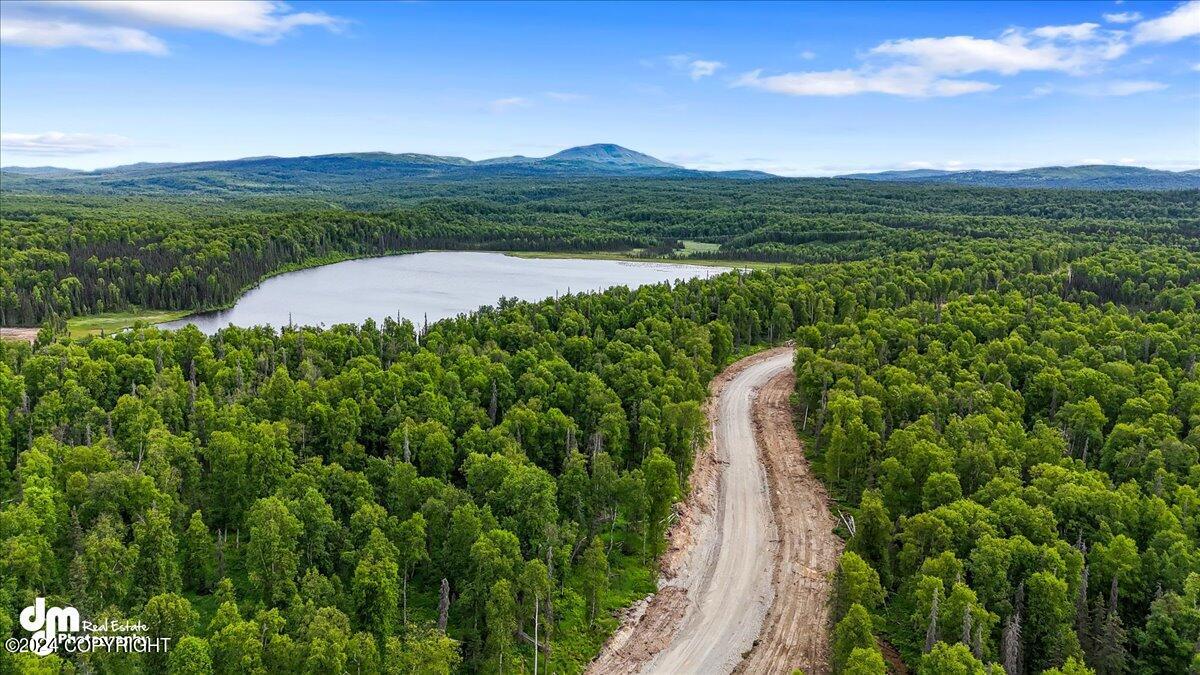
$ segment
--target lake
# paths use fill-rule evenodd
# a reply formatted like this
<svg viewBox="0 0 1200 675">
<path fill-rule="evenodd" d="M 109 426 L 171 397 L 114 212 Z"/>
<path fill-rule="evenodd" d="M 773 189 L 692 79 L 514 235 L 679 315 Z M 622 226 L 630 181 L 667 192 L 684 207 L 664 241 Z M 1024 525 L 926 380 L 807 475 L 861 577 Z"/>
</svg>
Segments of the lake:
<svg viewBox="0 0 1200 675">
<path fill-rule="evenodd" d="M 238 326 L 270 325 L 279 328 L 289 324 L 330 326 L 339 323 L 359 324 L 367 319 L 406 318 L 419 327 L 427 316 L 429 323 L 495 304 L 501 297 L 537 300 L 573 292 L 592 291 L 623 285 L 631 288 L 660 282 L 714 276 L 730 271 L 725 268 L 655 262 L 636 262 L 590 259 L 521 258 L 493 252 L 426 252 L 347 261 L 283 274 L 266 280 L 242 296 L 233 307 L 160 324 L 164 328 L 178 328 L 192 323 L 208 335 L 231 324 Z"/>
</svg>

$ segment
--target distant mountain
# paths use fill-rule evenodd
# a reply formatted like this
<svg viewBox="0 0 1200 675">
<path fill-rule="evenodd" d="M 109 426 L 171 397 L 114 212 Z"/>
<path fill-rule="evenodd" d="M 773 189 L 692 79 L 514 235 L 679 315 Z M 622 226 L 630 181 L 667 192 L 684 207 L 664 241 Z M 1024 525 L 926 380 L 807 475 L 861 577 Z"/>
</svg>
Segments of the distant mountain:
<svg viewBox="0 0 1200 675">
<path fill-rule="evenodd" d="M 30 167 L 10 166 L 8 167 L 0 167 L 0 172 L 26 176 L 43 177 L 53 177 L 77 173 L 79 171 L 65 168 L 49 166 Z"/>
<path fill-rule="evenodd" d="M 5 190 L 66 193 L 151 194 L 265 194 L 285 192 L 337 192 L 387 189 L 389 185 L 425 180 L 457 180 L 502 177 L 715 177 L 739 179 L 771 178 L 770 174 L 750 171 L 714 172 L 690 170 L 611 143 L 574 147 L 544 158 L 517 156 L 475 161 L 459 157 L 375 152 L 337 154 L 302 157 L 254 157 L 225 161 L 178 163 L 140 163 L 88 171 L 51 172 L 47 169 L 4 168 L 2 185 Z"/>
<path fill-rule="evenodd" d="M 1111 190 L 1118 189 L 1147 190 L 1200 189 L 1200 170 L 1175 172 L 1128 166 L 1102 165 L 1085 165 L 1069 167 L 1047 167 L 1010 171 L 954 171 L 920 170 L 849 174 L 838 178 L 875 181 L 937 183 L 971 186 L 1021 188 L 1057 188 Z"/>
<path fill-rule="evenodd" d="M 366 152 L 297 157 L 253 157 L 224 161 L 177 163 L 139 163 L 82 172 L 54 167 L 6 167 L 0 170 L 0 189 L 11 192 L 83 194 L 137 194 L 146 195 L 201 194 L 219 196 L 292 193 L 333 194 L 384 192 L 413 182 L 479 180 L 498 178 L 590 178 L 595 177 L 764 179 L 777 177 L 759 171 L 734 171 L 712 172 L 689 169 L 613 144 L 596 144 L 570 148 L 546 157 L 509 156 L 476 161 L 460 157 L 404 153 Z M 1098 165 L 1070 167 L 1050 167 L 1012 171 L 950 171 L 924 170 L 850 174 L 837 179 L 1020 188 L 1130 189 L 1200 189 L 1200 170 L 1179 172 L 1160 171 L 1136 167 Z"/>
<path fill-rule="evenodd" d="M 613 144 L 594 144 L 575 147 L 564 150 L 545 158 L 545 162 L 597 164 L 615 167 L 634 168 L 683 169 L 683 167 L 663 161 L 648 155 L 641 153 Z"/>
</svg>

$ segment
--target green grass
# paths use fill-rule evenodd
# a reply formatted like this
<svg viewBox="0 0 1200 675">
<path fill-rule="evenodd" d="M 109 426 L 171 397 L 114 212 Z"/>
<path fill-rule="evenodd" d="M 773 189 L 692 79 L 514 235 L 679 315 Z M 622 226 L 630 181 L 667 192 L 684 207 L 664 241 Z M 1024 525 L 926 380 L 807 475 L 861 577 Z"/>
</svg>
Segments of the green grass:
<svg viewBox="0 0 1200 675">
<path fill-rule="evenodd" d="M 704 242 L 689 240 L 682 240 L 683 250 L 677 255 L 688 256 L 697 253 L 712 253 L 717 252 L 720 248 L 720 244 L 708 242 Z"/>
<path fill-rule="evenodd" d="M 190 310 L 153 310 L 136 309 L 125 312 L 116 312 L 76 317 L 68 320 L 67 326 L 70 337 L 77 338 L 101 333 L 110 334 L 132 327 L 139 322 L 151 324 L 175 320 L 191 314 Z"/>
<path fill-rule="evenodd" d="M 610 557 L 610 587 L 601 600 L 601 606 L 593 625 L 588 625 L 586 603 L 575 573 L 569 573 L 564 593 L 555 599 L 555 613 L 558 621 L 553 638 L 553 651 L 549 671 L 557 673 L 581 673 L 598 653 L 603 644 L 619 625 L 616 613 L 657 591 L 658 560 L 653 558 L 643 561 L 638 553 L 626 554 L 621 550 L 627 546 L 634 549 L 640 549 L 640 539 L 635 535 L 619 533 Z M 528 659 L 527 665 L 532 668 L 532 648 L 524 647 L 521 654 Z"/>
</svg>

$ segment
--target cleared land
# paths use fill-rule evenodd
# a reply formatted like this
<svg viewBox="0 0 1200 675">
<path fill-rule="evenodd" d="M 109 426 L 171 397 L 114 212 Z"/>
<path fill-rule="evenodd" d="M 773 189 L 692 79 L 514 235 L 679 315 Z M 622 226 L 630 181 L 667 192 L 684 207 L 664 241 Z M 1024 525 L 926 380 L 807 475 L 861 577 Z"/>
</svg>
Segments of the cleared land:
<svg viewBox="0 0 1200 675">
<path fill-rule="evenodd" d="M 139 322 L 153 324 L 171 321 L 189 315 L 191 311 L 153 310 L 138 310 L 126 312 L 108 313 L 76 317 L 68 320 L 67 325 L 70 337 L 80 337 L 102 333 L 111 334 L 130 328 Z"/>
<path fill-rule="evenodd" d="M 0 339 L 18 341 L 34 342 L 40 329 L 33 327 L 5 327 L 0 329 Z"/>
</svg>

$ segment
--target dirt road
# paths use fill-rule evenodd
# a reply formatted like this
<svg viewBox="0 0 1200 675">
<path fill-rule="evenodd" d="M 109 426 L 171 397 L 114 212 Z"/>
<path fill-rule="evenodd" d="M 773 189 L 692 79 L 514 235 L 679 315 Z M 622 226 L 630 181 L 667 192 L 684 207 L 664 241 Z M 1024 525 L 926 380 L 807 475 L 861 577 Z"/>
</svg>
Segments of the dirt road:
<svg viewBox="0 0 1200 675">
<path fill-rule="evenodd" d="M 781 374 L 761 388 L 754 412 L 761 456 L 766 465 L 772 491 L 772 504 L 779 534 L 774 582 L 777 593 L 752 652 L 736 670 L 745 673 L 789 673 L 798 668 L 808 675 L 821 675 L 829 672 L 829 609 L 830 575 L 843 548 L 843 542 L 834 534 L 835 520 L 829 509 L 826 490 L 810 469 L 795 432 L 789 398 L 794 386 L 794 378 L 790 372 Z"/>
<path fill-rule="evenodd" d="M 734 669 L 754 643 L 774 596 L 771 581 L 774 565 L 775 533 L 766 473 L 758 457 L 751 410 L 757 389 L 775 377 L 791 370 L 791 350 L 782 351 L 754 362 L 742 369 L 724 386 L 714 405 L 713 445 L 719 462 L 726 464 L 719 486 L 715 527 L 709 536 L 696 542 L 691 558 L 693 572 L 685 585 L 690 601 L 674 640 L 645 667 L 646 672 L 681 673 L 727 673 Z"/>
<path fill-rule="evenodd" d="M 820 484 L 810 476 L 786 406 L 791 387 L 791 348 L 779 348 L 742 360 L 714 379 L 708 412 L 713 432 L 712 443 L 698 456 L 689 496 L 677 526 L 671 533 L 671 548 L 663 559 L 659 592 L 633 607 L 588 672 L 596 674 L 627 673 L 674 673 L 789 672 L 800 665 L 812 672 L 823 672 L 827 658 L 826 575 L 840 549 Z M 767 468 L 781 475 L 768 477 Z"/>
</svg>

